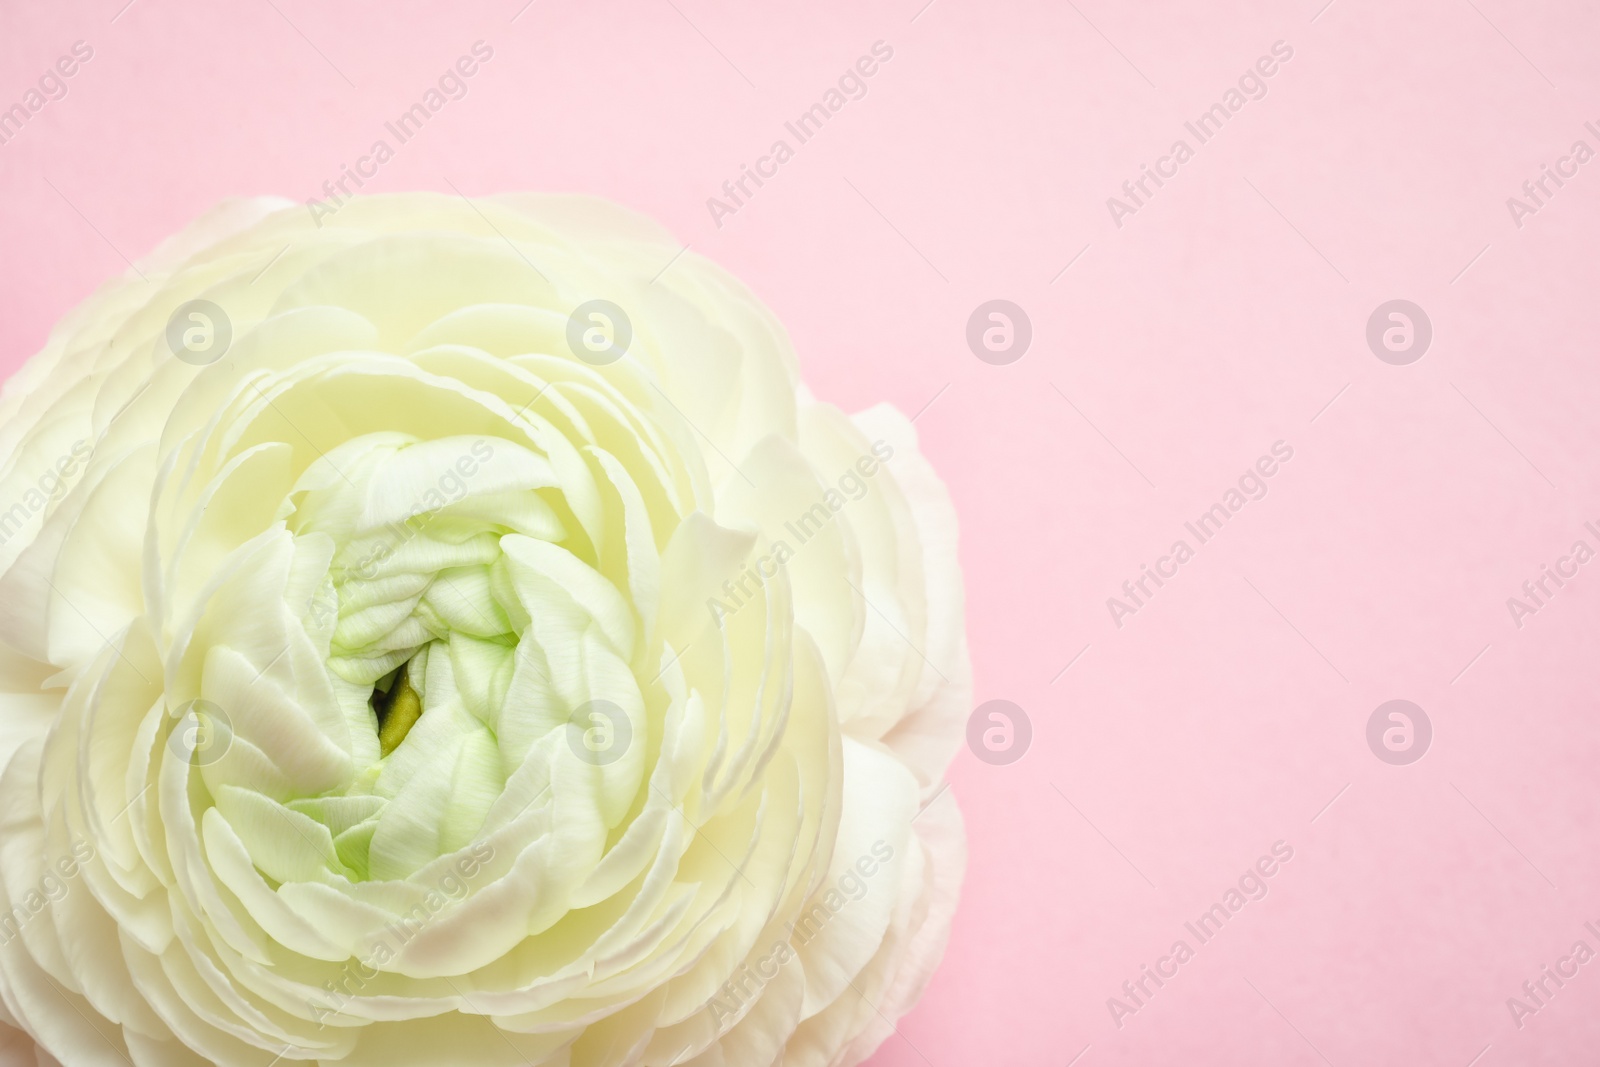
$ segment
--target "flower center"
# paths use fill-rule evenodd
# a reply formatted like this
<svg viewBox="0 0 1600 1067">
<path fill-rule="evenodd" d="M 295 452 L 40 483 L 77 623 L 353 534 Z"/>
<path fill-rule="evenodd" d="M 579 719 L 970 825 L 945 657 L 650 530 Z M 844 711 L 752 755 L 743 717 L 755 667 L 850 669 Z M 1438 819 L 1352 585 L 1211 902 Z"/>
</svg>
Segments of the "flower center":
<svg viewBox="0 0 1600 1067">
<path fill-rule="evenodd" d="M 291 577 L 310 597 L 301 619 L 325 670 L 327 732 L 348 754 L 347 772 L 292 804 L 329 834 L 324 856 L 333 872 L 356 882 L 403 879 L 475 840 L 498 803 L 515 818 L 558 779 L 601 811 L 600 824 L 615 825 L 635 798 L 650 734 L 645 700 L 632 670 L 639 643 L 637 618 L 619 587 L 628 577 L 599 570 L 592 534 L 576 519 L 548 458 L 505 438 L 465 437 L 416 438 L 387 431 L 355 437 L 310 465 L 297 481 L 285 522 L 295 541 Z"/>
<path fill-rule="evenodd" d="M 394 675 L 375 687 L 370 702 L 377 717 L 381 755 L 387 757 L 397 748 L 420 718 L 424 710 L 421 695 L 410 683 L 410 661 Z"/>
</svg>

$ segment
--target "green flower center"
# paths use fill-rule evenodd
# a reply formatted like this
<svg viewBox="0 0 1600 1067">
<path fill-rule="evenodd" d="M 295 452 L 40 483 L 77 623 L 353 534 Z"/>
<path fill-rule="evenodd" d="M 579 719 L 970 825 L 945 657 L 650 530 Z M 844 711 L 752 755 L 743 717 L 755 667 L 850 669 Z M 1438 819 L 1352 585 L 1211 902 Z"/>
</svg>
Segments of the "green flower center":
<svg viewBox="0 0 1600 1067">
<path fill-rule="evenodd" d="M 378 721 L 381 755 L 387 757 L 398 747 L 422 715 L 423 705 L 421 695 L 410 684 L 408 661 L 397 673 L 375 687 L 370 701 Z"/>
</svg>

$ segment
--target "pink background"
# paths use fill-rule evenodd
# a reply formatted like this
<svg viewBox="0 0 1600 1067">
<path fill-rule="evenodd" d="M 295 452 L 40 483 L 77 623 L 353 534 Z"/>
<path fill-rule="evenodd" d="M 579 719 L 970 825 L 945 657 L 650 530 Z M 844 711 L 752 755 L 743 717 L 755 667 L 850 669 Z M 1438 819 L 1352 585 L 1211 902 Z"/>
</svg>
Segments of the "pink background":
<svg viewBox="0 0 1600 1067">
<path fill-rule="evenodd" d="M 1589 565 L 1519 630 L 1504 603 L 1600 518 L 1594 256 L 1600 229 L 1600 160 L 1589 164 L 1518 230 L 1504 202 L 1600 119 L 1599 14 L 1578 2 L 1316 0 L 1043 4 L 924 0 L 744 5 L 718 0 L 418 4 L 138 0 L 71 2 L 0 9 L 0 105 L 10 105 L 78 39 L 95 55 L 0 154 L 0 367 L 15 368 L 73 303 L 220 197 L 273 192 L 304 200 L 359 155 L 479 38 L 495 56 L 368 188 L 593 191 L 646 211 L 747 280 L 789 326 L 814 391 L 851 409 L 892 400 L 916 420 L 962 516 L 977 697 L 1015 700 L 1033 720 L 1034 742 L 1019 763 L 990 767 L 963 750 L 950 774 L 971 833 L 971 865 L 948 956 L 922 1004 L 874 1059 L 877 1065 L 1077 1064 L 1577 1064 L 1600 1060 L 1600 962 L 1591 963 L 1519 1031 L 1504 1002 L 1600 921 L 1593 637 L 1600 619 L 1600 563 Z M 1105 1002 L 1171 943 L 1278 839 L 1295 849 L 1264 900 L 1249 905 L 1119 1030 Z M 1119 230 L 1104 204 L 1279 39 L 1295 51 L 1268 86 Z M 1104 603 L 1281 438 L 1295 458 L 1120 630 Z M 721 229 L 705 204 L 880 38 L 895 57 Z M 1403 768 L 1380 763 L 1364 741 L 1368 715 L 1396 696 L 1420 703 L 1436 730 L 1426 758 Z M 1393 297 L 1418 302 L 1434 323 L 1433 347 L 1410 367 L 1382 364 L 1364 342 L 1368 314 Z M 1027 309 L 1033 347 L 1009 367 L 980 363 L 963 339 L 974 306 L 1000 296 Z"/>
</svg>

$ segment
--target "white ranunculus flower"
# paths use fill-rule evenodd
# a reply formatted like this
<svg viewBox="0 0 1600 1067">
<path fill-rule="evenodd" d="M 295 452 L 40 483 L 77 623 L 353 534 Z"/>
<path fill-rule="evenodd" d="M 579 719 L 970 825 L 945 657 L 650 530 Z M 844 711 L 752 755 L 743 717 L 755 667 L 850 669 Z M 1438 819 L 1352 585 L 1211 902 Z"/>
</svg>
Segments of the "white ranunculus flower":
<svg viewBox="0 0 1600 1067">
<path fill-rule="evenodd" d="M 358 199 L 323 217 L 278 200 L 222 207 L 77 309 L 0 393 L 0 1063 L 85 1065 L 667 1065 L 854 1065 L 872 1052 L 916 999 L 942 952 L 965 862 L 961 822 L 941 783 L 968 708 L 969 677 L 953 513 L 904 416 L 884 406 L 850 417 L 804 393 L 783 328 L 741 284 L 634 215 L 586 198 L 405 196 Z"/>
</svg>

